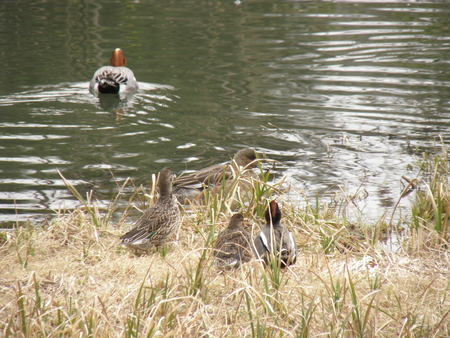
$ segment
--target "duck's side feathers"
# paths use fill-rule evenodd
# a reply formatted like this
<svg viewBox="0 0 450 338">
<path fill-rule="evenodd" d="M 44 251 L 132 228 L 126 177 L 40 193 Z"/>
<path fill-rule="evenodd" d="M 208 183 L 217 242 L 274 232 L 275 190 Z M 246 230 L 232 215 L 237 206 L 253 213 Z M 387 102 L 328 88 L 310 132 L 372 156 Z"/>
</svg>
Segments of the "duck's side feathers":
<svg viewBox="0 0 450 338">
<path fill-rule="evenodd" d="M 296 250 L 296 246 L 294 238 L 291 232 L 288 232 L 289 245 L 291 249 Z"/>
<path fill-rule="evenodd" d="M 284 237 L 284 243 L 282 244 L 282 248 L 280 252 L 280 258 L 282 265 L 280 266 L 285 267 L 295 264 L 297 259 L 297 250 L 294 238 L 291 232 L 287 231 L 286 231 L 283 237 Z"/>
<path fill-rule="evenodd" d="M 239 257 L 232 257 L 228 258 L 217 258 L 216 261 L 216 267 L 223 270 L 230 269 L 238 268 L 239 267 L 241 262 Z"/>
</svg>

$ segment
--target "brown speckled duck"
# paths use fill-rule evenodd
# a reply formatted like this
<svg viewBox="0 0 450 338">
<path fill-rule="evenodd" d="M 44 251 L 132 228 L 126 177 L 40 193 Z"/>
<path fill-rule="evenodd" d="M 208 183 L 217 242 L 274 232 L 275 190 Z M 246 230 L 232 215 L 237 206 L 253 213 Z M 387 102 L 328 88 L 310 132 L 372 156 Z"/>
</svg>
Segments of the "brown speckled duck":
<svg viewBox="0 0 450 338">
<path fill-rule="evenodd" d="M 251 249 L 251 234 L 244 228 L 243 223 L 244 217 L 240 214 L 234 214 L 231 218 L 228 227 L 219 233 L 214 249 L 213 254 L 216 259 L 216 264 L 219 269 L 226 269 L 237 268 L 243 263 L 250 261 L 253 257 Z"/>
<path fill-rule="evenodd" d="M 158 187 L 160 196 L 156 203 L 147 209 L 136 222 L 134 228 L 121 237 L 121 244 L 136 251 L 147 251 L 153 247 L 157 247 L 162 245 L 172 237 L 177 231 L 181 222 L 181 217 L 176 198 L 172 193 L 172 184 L 173 176 L 170 168 L 164 168 L 159 175 Z"/>
<path fill-rule="evenodd" d="M 236 166 L 246 169 L 250 169 L 257 166 L 257 154 L 253 148 L 246 148 L 237 152 L 231 162 L 223 164 L 219 164 L 208 167 L 189 174 L 182 174 L 176 178 L 173 184 L 175 194 L 181 203 L 190 200 L 198 198 L 204 190 L 209 187 L 219 186 L 226 180 L 232 179 L 233 175 L 232 169 L 236 172 L 238 168 Z"/>
</svg>

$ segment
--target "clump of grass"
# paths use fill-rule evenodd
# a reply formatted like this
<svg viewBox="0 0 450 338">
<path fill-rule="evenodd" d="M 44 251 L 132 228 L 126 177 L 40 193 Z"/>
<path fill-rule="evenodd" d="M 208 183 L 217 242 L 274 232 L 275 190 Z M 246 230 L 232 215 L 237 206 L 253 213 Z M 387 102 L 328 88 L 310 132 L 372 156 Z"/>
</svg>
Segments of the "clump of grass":
<svg viewBox="0 0 450 338">
<path fill-rule="evenodd" d="M 432 195 L 425 189 L 423 195 L 429 207 L 416 212 L 416 218 L 406 225 L 412 229 L 399 236 L 399 251 L 386 252 L 380 247 L 391 224 L 381 219 L 373 228 L 363 222 L 350 222 L 345 216 L 345 203 L 335 208 L 318 197 L 314 204 L 292 205 L 279 195 L 279 185 L 271 183 L 265 178 L 249 178 L 238 173 L 229 190 L 224 186 L 214 195 L 206 196 L 202 202 L 186 208 L 178 240 L 170 245 L 164 253 L 136 257 L 117 245 L 125 226 L 122 219 L 117 225 L 110 221 L 114 203 L 106 210 L 96 208 L 90 196 L 82 199 L 86 204 L 75 210 L 61 212 L 45 227 L 20 227 L 1 239 L 2 271 L 0 278 L 0 335 L 5 337 L 28 336 L 200 336 L 361 336 L 447 336 L 450 329 L 448 320 L 450 304 L 448 296 L 449 263 L 445 207 L 438 213 L 440 203 L 444 204 L 448 188 L 442 163 L 438 161 L 427 170 L 437 183 L 427 182 Z M 243 212 L 256 229 L 263 220 L 261 206 L 274 197 L 283 203 L 283 223 L 293 234 L 299 248 L 297 263 L 282 271 L 277 264 L 264 267 L 260 262 L 252 261 L 233 271 L 219 274 L 209 256 L 218 231 L 227 224 L 231 214 L 237 211 Z M 421 233 L 434 234 L 433 240 L 423 240 L 411 250 L 400 250 L 417 242 Z M 150 187 L 150 194 L 144 195 L 143 200 L 151 200 L 156 192 Z M 141 197 L 140 193 L 130 197 L 130 203 Z M 249 189 L 243 189 L 239 183 L 249 184 Z"/>
<path fill-rule="evenodd" d="M 210 223 L 212 225 L 208 226 L 206 234 L 204 234 L 204 244 L 200 251 L 200 256 L 197 262 L 193 268 L 189 263 L 186 269 L 186 273 L 188 282 L 187 295 L 195 296 L 200 295 L 203 297 L 207 297 L 207 290 L 205 287 L 205 272 L 208 267 L 207 261 L 210 255 L 210 248 L 214 238 L 215 232 L 215 223 Z"/>
<path fill-rule="evenodd" d="M 34 244 L 33 246 L 34 240 L 34 234 L 35 230 L 33 226 L 28 222 L 24 226 L 19 228 L 15 228 L 14 232 L 15 236 L 13 236 L 14 242 L 14 246 L 17 256 L 18 261 L 23 268 L 27 268 L 30 257 L 34 255 L 35 251 Z"/>
<path fill-rule="evenodd" d="M 448 182 L 449 165 L 449 161 L 447 149 L 443 147 L 441 153 L 437 155 L 431 156 L 424 154 L 420 162 L 423 177 L 422 182 L 421 189 L 417 191 L 415 199 L 412 208 L 412 218 L 411 227 L 416 231 L 432 232 L 438 234 L 437 238 L 430 238 L 434 245 L 446 245 L 449 238 L 450 200 L 450 190 Z"/>
<path fill-rule="evenodd" d="M 264 213 L 267 204 L 266 201 L 270 196 L 282 193 L 283 178 L 276 182 L 269 182 L 270 176 L 270 171 L 265 171 L 258 161 L 258 174 L 254 175 L 247 169 L 237 166 L 231 166 L 232 177 L 223 180 L 219 186 L 204 191 L 203 202 L 201 205 L 203 210 L 207 212 L 210 222 L 217 222 L 222 214 L 229 214 L 234 210 L 239 210 L 245 214 L 250 215 L 255 215 L 261 217 Z"/>
</svg>

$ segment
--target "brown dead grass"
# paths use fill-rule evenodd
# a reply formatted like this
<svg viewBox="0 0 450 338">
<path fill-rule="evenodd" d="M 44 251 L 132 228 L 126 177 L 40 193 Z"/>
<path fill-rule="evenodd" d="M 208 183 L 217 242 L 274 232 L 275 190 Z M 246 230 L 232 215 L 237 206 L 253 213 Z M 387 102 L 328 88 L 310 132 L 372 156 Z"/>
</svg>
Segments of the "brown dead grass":
<svg viewBox="0 0 450 338">
<path fill-rule="evenodd" d="M 55 336 L 132 337 L 142 336 L 217 337 L 327 336 L 334 337 L 448 337 L 450 333 L 450 299 L 449 210 L 448 159 L 446 154 L 429 162 L 430 179 L 424 195 L 419 193 L 412 211 L 412 221 L 404 221 L 394 226 L 381 220 L 375 224 L 355 224 L 338 215 L 328 205 L 296 207 L 277 198 L 281 205 L 284 223 L 293 233 L 301 253 L 296 264 L 282 272 L 276 268 L 264 268 L 260 262 L 252 261 L 235 271 L 221 273 L 215 269 L 210 252 L 216 235 L 227 223 L 234 207 L 238 206 L 255 233 L 266 201 L 278 191 L 266 185 L 266 181 L 252 182 L 250 195 L 245 195 L 236 181 L 232 188 L 204 198 L 206 205 L 193 206 L 185 211 L 178 239 L 169 245 L 145 256 L 136 257 L 118 245 L 120 235 L 129 228 L 120 221 L 118 226 L 110 221 L 113 208 L 102 214 L 79 196 L 85 207 L 66 214 L 59 214 L 45 227 L 26 226 L 0 236 L 0 254 L 2 258 L 0 277 L 0 335 L 7 337 Z M 78 192 L 69 187 L 76 197 Z"/>
<path fill-rule="evenodd" d="M 281 283 L 277 284 L 270 271 L 254 261 L 233 272 L 223 274 L 216 271 L 207 250 L 205 262 L 198 267 L 208 232 L 208 224 L 199 224 L 199 210 L 190 216 L 186 215 L 177 241 L 166 248 L 145 256 L 137 257 L 118 246 L 118 238 L 125 229 L 112 226 L 97 228 L 85 212 L 78 210 L 69 214 L 57 216 L 45 229 L 24 228 L 15 231 L 1 247 L 2 269 L 0 280 L 0 329 L 3 336 L 53 336 L 57 335 L 106 337 L 144 335 L 193 337 L 198 336 L 353 336 L 384 337 L 401 336 L 446 337 L 450 331 L 448 312 L 450 308 L 449 290 L 450 262 L 448 250 L 444 247 L 424 249 L 413 251 L 400 248 L 395 252 L 386 251 L 382 245 L 373 245 L 363 237 L 356 249 L 334 250 L 325 255 L 321 242 L 324 231 L 329 231 L 329 222 L 319 219 L 306 227 L 303 221 L 296 222 L 293 214 L 286 217 L 287 224 L 298 240 L 300 257 L 296 265 L 281 273 Z M 222 222 L 216 224 L 217 230 L 225 226 L 228 217 L 222 216 Z M 193 283 L 199 268 L 202 281 L 198 284 Z"/>
</svg>

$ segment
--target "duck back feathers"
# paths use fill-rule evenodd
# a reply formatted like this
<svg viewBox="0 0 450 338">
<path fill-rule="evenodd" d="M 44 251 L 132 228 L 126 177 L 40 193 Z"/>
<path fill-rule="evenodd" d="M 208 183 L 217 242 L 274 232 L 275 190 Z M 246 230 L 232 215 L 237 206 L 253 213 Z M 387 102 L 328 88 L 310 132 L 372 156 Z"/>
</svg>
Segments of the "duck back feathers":
<svg viewBox="0 0 450 338">
<path fill-rule="evenodd" d="M 191 200 L 197 198 L 206 188 L 218 186 L 227 181 L 231 180 L 233 177 L 233 169 L 236 165 L 248 169 L 256 166 L 257 155 L 254 149 L 250 148 L 245 148 L 237 152 L 234 156 L 232 161 L 227 163 L 213 165 L 188 174 L 183 174 L 177 177 L 174 183 L 174 193 L 182 201 Z"/>
<path fill-rule="evenodd" d="M 251 234 L 244 228 L 243 223 L 244 217 L 240 214 L 233 215 L 227 228 L 220 233 L 217 238 L 213 253 L 216 259 L 216 264 L 219 269 L 224 269 L 237 268 L 243 263 L 250 261 L 252 259 L 251 242 Z"/>
</svg>

